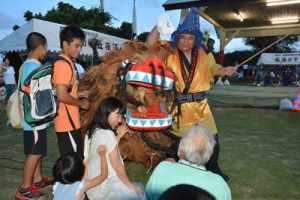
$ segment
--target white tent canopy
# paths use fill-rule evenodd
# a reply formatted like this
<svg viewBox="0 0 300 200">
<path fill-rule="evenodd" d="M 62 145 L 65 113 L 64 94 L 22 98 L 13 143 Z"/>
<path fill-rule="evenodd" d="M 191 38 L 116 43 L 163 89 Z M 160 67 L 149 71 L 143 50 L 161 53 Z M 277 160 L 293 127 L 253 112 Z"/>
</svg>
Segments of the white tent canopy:
<svg viewBox="0 0 300 200">
<path fill-rule="evenodd" d="M 262 53 L 257 63 L 257 65 L 300 65 L 300 53 Z"/>
<path fill-rule="evenodd" d="M 18 29 L 0 41 L 0 53 L 3 53 L 11 51 L 22 52 L 26 51 L 26 39 L 27 35 L 31 32 L 38 32 L 42 34 L 47 38 L 48 46 L 48 50 L 55 52 L 59 52 L 61 51 L 59 38 L 59 34 L 61 29 L 67 25 L 59 24 L 55 23 L 33 18 L 33 19 L 28 22 L 23 26 Z M 98 38 L 101 42 L 99 46 L 97 47 L 99 56 L 102 56 L 111 50 L 116 48 L 120 48 L 124 42 L 129 41 L 125 39 L 94 31 L 85 29 L 83 29 L 86 35 L 85 45 L 82 50 L 80 54 L 92 56 L 93 54 L 92 48 L 88 44 L 89 38 Z"/>
</svg>

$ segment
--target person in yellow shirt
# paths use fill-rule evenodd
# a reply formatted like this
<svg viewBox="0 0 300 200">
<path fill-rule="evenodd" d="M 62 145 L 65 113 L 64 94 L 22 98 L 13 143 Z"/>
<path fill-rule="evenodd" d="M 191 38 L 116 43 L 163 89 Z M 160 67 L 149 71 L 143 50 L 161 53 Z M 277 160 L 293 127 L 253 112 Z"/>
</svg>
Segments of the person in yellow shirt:
<svg viewBox="0 0 300 200">
<path fill-rule="evenodd" d="M 210 130 L 210 132 L 214 134 L 216 142 L 213 155 L 206 166 L 207 169 L 222 176 L 226 181 L 230 178 L 227 175 L 223 174 L 218 164 L 219 147 L 217 130 L 213 116 L 210 109 L 206 95 L 206 91 L 210 90 L 210 85 L 214 77 L 223 76 L 231 76 L 236 70 L 234 66 L 223 67 L 215 62 L 212 54 L 208 52 L 206 48 L 202 43 L 203 35 L 200 29 L 199 19 L 200 11 L 198 8 L 191 8 L 185 19 L 172 34 L 170 43 L 169 43 L 174 51 L 166 60 L 166 65 L 175 73 L 176 77 L 175 86 L 178 94 L 176 99 L 179 101 L 179 105 L 176 110 L 174 110 L 172 114 L 174 118 L 171 129 L 171 132 L 181 137 L 192 126 L 198 123 Z M 163 28 L 155 26 L 149 34 L 146 41 L 146 44 L 151 47 L 158 41 L 160 32 Z M 164 24 L 171 24 L 169 23 L 161 23 Z"/>
</svg>

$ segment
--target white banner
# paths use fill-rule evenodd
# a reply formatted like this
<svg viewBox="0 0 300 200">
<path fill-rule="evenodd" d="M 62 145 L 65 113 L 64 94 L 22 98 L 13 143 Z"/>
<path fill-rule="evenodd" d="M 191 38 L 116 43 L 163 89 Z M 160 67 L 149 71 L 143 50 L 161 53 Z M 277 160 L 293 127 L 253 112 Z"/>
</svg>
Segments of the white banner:
<svg viewBox="0 0 300 200">
<path fill-rule="evenodd" d="M 261 56 L 258 61 L 257 65 L 300 65 L 300 53 L 262 53 Z"/>
</svg>

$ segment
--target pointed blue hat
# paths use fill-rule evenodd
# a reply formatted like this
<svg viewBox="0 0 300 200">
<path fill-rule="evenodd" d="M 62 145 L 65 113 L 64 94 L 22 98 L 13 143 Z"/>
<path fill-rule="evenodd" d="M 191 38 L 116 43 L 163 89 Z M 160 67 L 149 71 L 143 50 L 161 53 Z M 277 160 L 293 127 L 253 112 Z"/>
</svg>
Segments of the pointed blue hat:
<svg viewBox="0 0 300 200">
<path fill-rule="evenodd" d="M 172 33 L 171 38 L 171 44 L 173 49 L 175 48 L 178 42 L 180 34 L 187 34 L 194 35 L 196 38 L 196 48 L 199 49 L 202 45 L 203 34 L 200 30 L 200 25 L 199 20 L 200 14 L 200 10 L 199 8 L 191 7 L 186 17 L 182 23 L 183 24 L 179 24 L 177 30 Z"/>
</svg>

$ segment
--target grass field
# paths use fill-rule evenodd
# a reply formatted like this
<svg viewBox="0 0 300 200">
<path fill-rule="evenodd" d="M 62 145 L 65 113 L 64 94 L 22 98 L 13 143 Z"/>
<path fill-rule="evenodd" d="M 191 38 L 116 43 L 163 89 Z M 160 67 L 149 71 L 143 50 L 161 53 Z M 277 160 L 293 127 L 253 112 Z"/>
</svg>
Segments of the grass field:
<svg viewBox="0 0 300 200">
<path fill-rule="evenodd" d="M 218 129 L 221 148 L 220 159 L 220 165 L 223 171 L 230 176 L 229 186 L 231 189 L 233 199 L 241 200 L 290 199 L 300 199 L 300 113 L 289 111 L 282 112 L 272 109 L 245 108 L 229 107 L 215 107 L 213 110 Z M 0 200 L 7 200 L 14 199 L 14 195 L 17 188 L 21 182 L 23 162 L 24 161 L 22 137 L 22 131 L 5 125 L 5 114 L 2 110 L 0 114 L 0 134 L 1 138 L 0 143 L 0 170 L 1 174 L 0 185 Z M 58 152 L 56 142 L 56 138 L 52 125 L 48 131 L 48 155 L 44 160 L 44 174 L 51 178 L 51 168 L 53 164 L 58 157 Z M 131 179 L 146 184 L 150 175 L 146 173 L 147 169 L 142 165 L 137 163 L 125 162 L 126 168 Z M 47 191 L 48 199 L 52 199 L 51 191 Z"/>
</svg>

